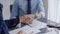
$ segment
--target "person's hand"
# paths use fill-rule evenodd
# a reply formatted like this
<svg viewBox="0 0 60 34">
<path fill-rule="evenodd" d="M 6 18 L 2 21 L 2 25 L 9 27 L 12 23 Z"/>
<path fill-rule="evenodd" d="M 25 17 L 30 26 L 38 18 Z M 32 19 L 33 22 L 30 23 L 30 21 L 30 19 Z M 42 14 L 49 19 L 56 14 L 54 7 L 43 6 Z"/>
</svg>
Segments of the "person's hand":
<svg viewBox="0 0 60 34">
<path fill-rule="evenodd" d="M 34 15 L 32 14 L 27 14 L 29 15 L 25 15 L 20 17 L 20 21 L 23 23 L 30 24 L 32 24 L 33 18 L 34 20 Z"/>
<path fill-rule="evenodd" d="M 20 19 L 20 22 L 25 23 L 25 18 L 26 17 L 22 16 L 18 19 Z"/>
<path fill-rule="evenodd" d="M 16 34 L 26 34 L 26 32 L 25 32 L 21 30 L 22 31 L 20 31 Z"/>
<path fill-rule="evenodd" d="M 41 19 L 42 17 L 42 15 L 40 14 L 36 14 L 36 18 L 38 19 Z"/>
<path fill-rule="evenodd" d="M 22 30 L 17 33 L 18 34 L 28 34 Z M 33 34 L 33 31 L 29 33 L 29 34 Z"/>
<path fill-rule="evenodd" d="M 28 14 L 30 15 L 25 15 L 25 23 L 28 24 L 32 24 L 33 18 L 34 20 L 34 15 L 32 14 Z"/>
</svg>

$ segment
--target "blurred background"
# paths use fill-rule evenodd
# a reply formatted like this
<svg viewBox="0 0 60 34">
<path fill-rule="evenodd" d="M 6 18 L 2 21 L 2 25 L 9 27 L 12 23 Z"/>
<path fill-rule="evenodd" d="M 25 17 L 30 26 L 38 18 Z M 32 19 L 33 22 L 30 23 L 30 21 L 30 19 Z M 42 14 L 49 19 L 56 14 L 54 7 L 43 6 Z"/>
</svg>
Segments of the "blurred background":
<svg viewBox="0 0 60 34">
<path fill-rule="evenodd" d="M 58 23 L 60 23 L 60 18 L 58 17 L 60 17 L 59 13 L 60 15 L 60 9 L 59 11 L 60 7 L 60 0 L 43 0 L 44 5 L 46 13 L 46 18 L 51 21 Z M 3 1 L 5 0 L 0 0 L 0 3 L 2 3 L 4 7 L 3 8 L 3 14 L 4 20 L 9 20 L 10 19 L 10 15 L 13 3 L 14 3 L 14 0 L 7 0 Z"/>
</svg>

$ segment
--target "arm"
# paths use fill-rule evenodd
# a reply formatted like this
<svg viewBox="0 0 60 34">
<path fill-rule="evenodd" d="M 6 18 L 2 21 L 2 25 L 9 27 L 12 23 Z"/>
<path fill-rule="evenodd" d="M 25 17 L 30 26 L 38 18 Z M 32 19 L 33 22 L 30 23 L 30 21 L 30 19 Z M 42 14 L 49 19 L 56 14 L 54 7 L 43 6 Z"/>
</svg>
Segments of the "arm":
<svg viewBox="0 0 60 34">
<path fill-rule="evenodd" d="M 45 18 L 45 12 L 42 0 L 38 0 L 38 13 L 37 14 L 39 18 L 41 15 L 41 18 Z M 40 15 L 40 16 L 39 17 L 39 15 Z"/>
<path fill-rule="evenodd" d="M 15 0 L 15 1 L 12 8 L 11 19 L 16 18 L 16 17 L 18 13 L 18 7 L 19 9 L 18 4 L 18 0 Z"/>
<path fill-rule="evenodd" d="M 0 34 L 2 33 L 2 32 L 6 34 L 9 34 L 7 26 L 4 21 L 3 19 L 2 12 L 3 5 L 1 3 L 0 5 Z M 3 28 L 3 31 L 2 30 Z"/>
<path fill-rule="evenodd" d="M 11 26 L 16 26 L 19 22 L 19 20 L 17 16 L 18 16 L 18 10 L 19 12 L 18 8 L 19 10 L 18 0 L 15 0 L 13 6 L 12 5 L 12 10 L 10 19 L 14 21 L 14 24 Z"/>
</svg>

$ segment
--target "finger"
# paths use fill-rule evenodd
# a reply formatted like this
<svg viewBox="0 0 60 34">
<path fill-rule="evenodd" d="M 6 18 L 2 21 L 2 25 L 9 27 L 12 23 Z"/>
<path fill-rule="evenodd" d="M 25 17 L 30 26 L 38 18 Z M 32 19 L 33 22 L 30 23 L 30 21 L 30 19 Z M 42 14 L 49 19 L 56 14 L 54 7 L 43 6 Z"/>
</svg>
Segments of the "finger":
<svg viewBox="0 0 60 34">
<path fill-rule="evenodd" d="M 23 32 L 24 31 L 19 31 L 18 34 L 22 34 Z"/>
<path fill-rule="evenodd" d="M 24 17 L 20 17 L 20 22 L 25 22 L 25 18 Z"/>
<path fill-rule="evenodd" d="M 28 20 L 25 22 L 28 24 L 32 24 L 33 19 L 32 21 L 32 19 Z"/>
<path fill-rule="evenodd" d="M 18 34 L 26 34 L 26 32 L 25 32 L 21 30 L 21 31 L 18 32 Z"/>
<path fill-rule="evenodd" d="M 34 19 L 32 19 L 28 22 L 30 22 L 31 25 L 33 20 Z"/>
</svg>

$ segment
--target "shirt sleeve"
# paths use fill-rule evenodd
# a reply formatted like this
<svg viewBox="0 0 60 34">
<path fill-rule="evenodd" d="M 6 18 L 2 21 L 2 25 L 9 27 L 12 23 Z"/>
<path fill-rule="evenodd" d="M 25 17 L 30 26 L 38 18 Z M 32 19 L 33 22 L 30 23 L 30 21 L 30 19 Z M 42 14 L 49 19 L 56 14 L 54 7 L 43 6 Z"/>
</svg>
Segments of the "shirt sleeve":
<svg viewBox="0 0 60 34">
<path fill-rule="evenodd" d="M 45 10 L 43 5 L 43 1 L 42 0 L 38 0 L 38 13 L 42 14 L 42 18 L 45 18 Z"/>
<path fill-rule="evenodd" d="M 15 1 L 12 8 L 11 18 L 16 18 L 17 15 L 18 17 L 18 7 L 19 9 L 18 4 L 18 0 L 15 0 Z"/>
</svg>

